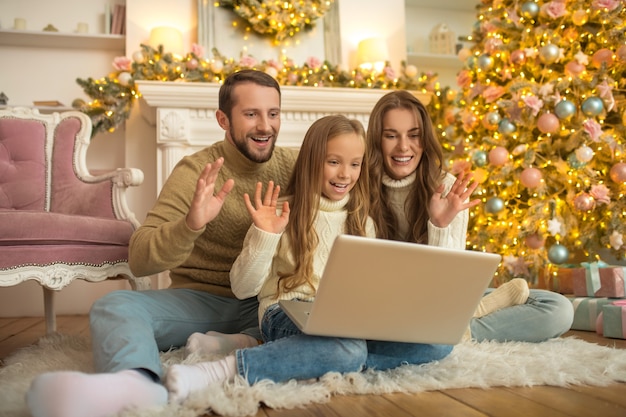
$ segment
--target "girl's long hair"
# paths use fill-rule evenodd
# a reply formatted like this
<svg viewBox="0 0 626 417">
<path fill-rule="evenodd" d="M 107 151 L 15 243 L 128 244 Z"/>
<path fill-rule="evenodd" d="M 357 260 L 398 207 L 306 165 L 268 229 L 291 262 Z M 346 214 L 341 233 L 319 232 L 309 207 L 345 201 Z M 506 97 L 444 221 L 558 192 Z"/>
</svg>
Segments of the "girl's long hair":
<svg viewBox="0 0 626 417">
<path fill-rule="evenodd" d="M 370 116 L 367 133 L 367 140 L 366 153 L 370 169 L 370 215 L 375 223 L 378 237 L 386 239 L 404 239 L 398 235 L 398 221 L 390 205 L 386 190 L 382 182 L 384 168 L 382 152 L 383 118 L 388 111 L 395 109 L 407 109 L 415 114 L 421 129 L 421 143 L 423 150 L 422 156 L 417 168 L 416 178 L 405 204 L 405 213 L 412 232 L 406 239 L 411 242 L 422 243 L 427 243 L 428 239 L 427 223 L 430 217 L 428 210 L 430 200 L 441 182 L 444 174 L 442 170 L 443 164 L 443 153 L 441 145 L 435 133 L 432 122 L 425 106 L 410 91 L 396 90 L 386 94 L 376 103 Z"/>
<path fill-rule="evenodd" d="M 365 134 L 363 126 L 359 121 L 349 119 L 341 115 L 331 115 L 320 118 L 312 124 L 306 133 L 285 194 L 290 197 L 290 218 L 285 232 L 291 245 L 295 266 L 294 271 L 279 271 L 279 290 L 288 291 L 306 283 L 313 288 L 311 278 L 313 274 L 313 257 L 319 241 L 314 225 L 319 209 L 322 192 L 323 172 L 326 159 L 327 143 L 334 138 L 342 134 L 356 133 L 365 142 Z M 348 234 L 364 236 L 369 212 L 369 170 L 367 160 L 364 155 L 360 176 L 354 187 L 350 192 L 350 198 L 347 207 L 348 214 L 344 230 Z"/>
</svg>

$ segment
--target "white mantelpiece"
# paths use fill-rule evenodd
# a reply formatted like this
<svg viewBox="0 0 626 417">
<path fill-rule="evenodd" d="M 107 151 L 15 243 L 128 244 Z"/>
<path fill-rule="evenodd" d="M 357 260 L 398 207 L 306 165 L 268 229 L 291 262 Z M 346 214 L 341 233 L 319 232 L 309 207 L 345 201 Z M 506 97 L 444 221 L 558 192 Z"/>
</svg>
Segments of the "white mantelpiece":
<svg viewBox="0 0 626 417">
<path fill-rule="evenodd" d="M 218 94 L 220 83 L 197 83 L 146 81 L 135 81 L 142 96 L 142 114 L 152 125 L 156 124 L 157 193 L 159 191 L 176 163 L 185 156 L 223 139 L 224 133 L 214 118 L 218 105 Z M 367 89 L 281 86 L 281 129 L 276 143 L 281 146 L 299 147 L 306 131 L 314 120 L 329 114 L 342 114 L 361 121 L 366 128 L 370 112 L 378 99 L 389 90 Z M 415 93 L 425 105 L 430 101 L 430 95 Z"/>
</svg>

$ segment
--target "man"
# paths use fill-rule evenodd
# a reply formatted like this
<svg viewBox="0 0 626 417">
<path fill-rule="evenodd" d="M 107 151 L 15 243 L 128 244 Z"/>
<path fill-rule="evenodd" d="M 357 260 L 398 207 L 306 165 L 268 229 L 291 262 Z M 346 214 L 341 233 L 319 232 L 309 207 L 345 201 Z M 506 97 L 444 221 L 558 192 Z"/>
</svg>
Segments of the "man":
<svg viewBox="0 0 626 417">
<path fill-rule="evenodd" d="M 37 376 L 27 395 L 27 402 L 34 417 L 104 417 L 130 407 L 146 407 L 164 405 L 167 401 L 167 391 L 161 383 L 163 374 L 158 351 L 183 346 L 190 334 L 197 332 L 220 348 L 219 344 L 226 343 L 225 349 L 255 345 L 258 332 L 257 299 L 238 300 L 230 290 L 229 271 L 241 248 L 251 220 L 245 206 L 243 193 L 253 194 L 257 181 L 287 185 L 297 152 L 274 146 L 280 127 L 281 94 L 278 82 L 261 71 L 245 70 L 228 76 L 220 90 L 216 119 L 225 132 L 224 140 L 181 160 L 174 169 L 144 223 L 131 237 L 129 263 L 134 274 L 144 276 L 169 270 L 172 283 L 169 289 L 144 291 L 117 291 L 107 294 L 94 304 L 90 313 L 90 322 L 96 374 L 91 375 L 73 372 L 56 372 Z"/>
</svg>

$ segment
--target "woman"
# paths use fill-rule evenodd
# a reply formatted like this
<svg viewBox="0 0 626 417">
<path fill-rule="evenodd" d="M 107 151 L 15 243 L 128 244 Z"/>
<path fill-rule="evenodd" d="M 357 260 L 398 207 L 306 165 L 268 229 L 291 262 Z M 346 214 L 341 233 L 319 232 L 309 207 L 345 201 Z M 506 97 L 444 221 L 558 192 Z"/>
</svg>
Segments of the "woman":
<svg viewBox="0 0 626 417">
<path fill-rule="evenodd" d="M 376 225 L 378 237 L 465 250 L 469 208 L 479 204 L 479 200 L 467 200 L 478 184 L 471 182 L 471 174 L 461 173 L 457 178 L 443 171 L 443 151 L 434 131 L 431 120 L 425 107 L 414 95 L 406 91 L 397 90 L 386 94 L 377 102 L 370 116 L 367 134 L 367 157 L 370 168 L 370 214 Z M 467 337 L 477 340 L 517 341 L 538 342 L 561 335 L 569 329 L 573 320 L 573 307 L 570 301 L 560 294 L 541 290 L 529 290 L 525 280 L 517 278 L 496 289 L 489 289 L 472 319 Z"/>
</svg>

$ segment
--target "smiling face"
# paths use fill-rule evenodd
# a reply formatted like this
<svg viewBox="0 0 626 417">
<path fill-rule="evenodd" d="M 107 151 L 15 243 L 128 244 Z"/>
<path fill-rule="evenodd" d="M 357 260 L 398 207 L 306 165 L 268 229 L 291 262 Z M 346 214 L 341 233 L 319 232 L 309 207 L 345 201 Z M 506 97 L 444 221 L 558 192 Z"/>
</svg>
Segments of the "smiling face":
<svg viewBox="0 0 626 417">
<path fill-rule="evenodd" d="M 402 108 L 396 108 L 386 112 L 383 118 L 382 129 L 381 148 L 385 173 L 390 177 L 396 180 L 402 179 L 413 173 L 417 168 L 420 162 L 423 153 L 422 138 L 422 129 L 420 121 L 416 113 L 410 110 Z"/>
<path fill-rule="evenodd" d="M 365 151 L 365 144 L 363 138 L 355 133 L 345 133 L 334 137 L 328 140 L 326 148 L 326 156 L 324 160 L 324 164 L 322 190 L 322 195 L 328 199 L 334 201 L 340 200 L 353 189 L 360 175 Z"/>
<path fill-rule="evenodd" d="M 224 112 L 218 110 L 217 114 L 218 122 L 226 132 L 226 139 L 235 145 L 244 156 L 253 161 L 261 163 L 269 160 L 272 154 L 280 127 L 280 100 L 279 93 L 273 88 L 248 82 L 237 85 L 233 91 L 233 103 L 229 119 Z"/>
</svg>

